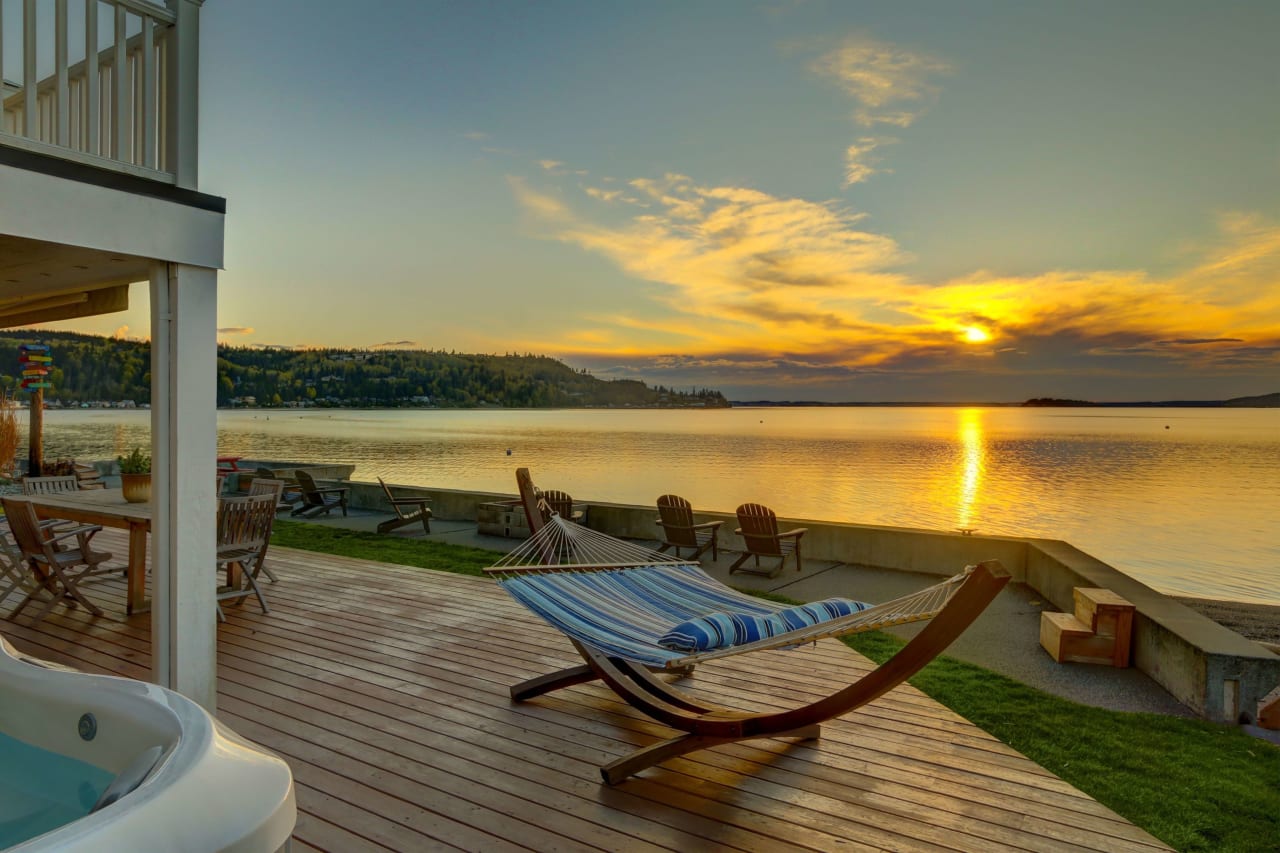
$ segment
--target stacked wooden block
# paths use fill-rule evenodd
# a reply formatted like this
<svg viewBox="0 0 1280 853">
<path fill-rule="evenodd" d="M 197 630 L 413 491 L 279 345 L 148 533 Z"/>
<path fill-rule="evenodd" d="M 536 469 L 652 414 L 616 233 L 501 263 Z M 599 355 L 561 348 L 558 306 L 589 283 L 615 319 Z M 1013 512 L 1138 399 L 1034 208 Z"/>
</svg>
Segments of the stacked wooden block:
<svg viewBox="0 0 1280 853">
<path fill-rule="evenodd" d="M 1271 730 L 1280 730 L 1280 686 L 1259 701 L 1258 725 L 1263 728 Z"/>
<path fill-rule="evenodd" d="M 1078 587 L 1073 590 L 1074 613 L 1042 612 L 1039 642 L 1057 662 L 1094 663 L 1124 668 L 1129 666 L 1132 631 L 1135 608 L 1131 603 L 1108 589 Z"/>
</svg>

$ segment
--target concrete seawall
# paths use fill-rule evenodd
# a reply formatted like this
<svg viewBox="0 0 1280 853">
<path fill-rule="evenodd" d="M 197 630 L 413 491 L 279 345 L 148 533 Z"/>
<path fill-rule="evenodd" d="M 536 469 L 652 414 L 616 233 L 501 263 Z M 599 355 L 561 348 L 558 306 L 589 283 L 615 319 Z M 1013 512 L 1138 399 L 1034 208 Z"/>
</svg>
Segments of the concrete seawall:
<svg viewBox="0 0 1280 853">
<path fill-rule="evenodd" d="M 1132 663 L 1201 717 L 1221 722 L 1252 722 L 1259 700 L 1280 683 L 1280 657 L 1061 540 L 984 536 L 919 529 L 874 526 L 805 519 L 779 519 L 784 528 L 805 527 L 804 550 L 806 558 L 947 576 L 963 566 L 990 558 L 999 559 L 1017 582 L 1026 583 L 1061 611 L 1072 611 L 1072 589 L 1080 586 L 1109 588 L 1136 605 Z M 586 523 L 592 528 L 618 537 L 653 540 L 657 534 L 655 507 L 589 502 Z M 397 494 L 421 494 L 432 498 L 432 508 L 436 518 L 475 521 L 480 504 L 513 499 L 514 495 L 397 485 Z M 378 484 L 350 482 L 352 506 L 391 512 Z M 699 520 L 722 519 L 721 543 L 734 547 L 736 518 L 725 513 L 697 512 Z"/>
</svg>

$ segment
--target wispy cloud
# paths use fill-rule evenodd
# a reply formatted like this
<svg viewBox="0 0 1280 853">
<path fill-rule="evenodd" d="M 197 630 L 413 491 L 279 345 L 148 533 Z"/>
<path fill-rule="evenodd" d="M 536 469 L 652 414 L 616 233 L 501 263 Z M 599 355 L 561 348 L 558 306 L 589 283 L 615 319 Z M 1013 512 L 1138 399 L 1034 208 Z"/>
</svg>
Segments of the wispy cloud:
<svg viewBox="0 0 1280 853">
<path fill-rule="evenodd" d="M 884 145 L 896 143 L 898 140 L 891 138 L 862 137 L 846 149 L 846 162 L 845 187 L 864 181 L 879 172 L 891 172 L 892 170 L 875 168 L 881 158 L 874 154 L 875 150 Z"/>
<path fill-rule="evenodd" d="M 241 327 L 232 326 L 228 327 L 219 327 L 216 334 L 230 336 L 239 336 L 252 334 L 255 330 L 251 327 Z"/>
<path fill-rule="evenodd" d="M 419 347 L 419 342 L 411 340 L 401 340 L 399 341 L 391 341 L 374 344 L 369 348 L 374 349 L 411 349 Z"/>
<path fill-rule="evenodd" d="M 862 35 L 846 37 L 837 47 L 824 52 L 810 63 L 810 70 L 821 77 L 831 80 L 856 101 L 852 117 L 855 123 L 863 127 L 886 125 L 905 129 L 911 125 L 937 96 L 938 88 L 931 80 L 938 75 L 950 72 L 950 66 L 938 59 Z M 881 159 L 876 150 L 900 141 L 893 137 L 862 136 L 845 149 L 844 186 L 848 187 L 864 181 L 877 174 L 892 171 L 878 166 Z"/>
<path fill-rule="evenodd" d="M 916 52 L 862 35 L 848 36 L 838 47 L 824 53 L 810 64 L 811 70 L 824 77 L 831 79 L 859 103 L 853 117 L 860 125 L 869 126 L 882 123 L 904 128 L 913 123 L 932 98 L 936 97 L 938 89 L 932 78 L 952 71 L 947 63 L 923 53 Z"/>
</svg>

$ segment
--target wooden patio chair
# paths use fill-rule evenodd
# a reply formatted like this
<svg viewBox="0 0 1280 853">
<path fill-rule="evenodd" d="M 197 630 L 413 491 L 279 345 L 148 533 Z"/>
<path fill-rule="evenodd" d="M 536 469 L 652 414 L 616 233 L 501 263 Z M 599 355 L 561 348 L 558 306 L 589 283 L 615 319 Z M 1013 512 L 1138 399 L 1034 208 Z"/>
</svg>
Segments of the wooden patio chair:
<svg viewBox="0 0 1280 853">
<path fill-rule="evenodd" d="M 11 530 L 3 528 L 0 532 L 0 602 L 4 602 L 13 591 L 19 590 L 29 595 L 35 590 L 36 583 L 21 551 L 13 540 Z"/>
<path fill-rule="evenodd" d="M 301 504 L 293 509 L 291 515 L 309 518 L 322 514 L 326 515 L 335 508 L 340 508 L 343 516 L 347 516 L 348 487 L 318 487 L 310 473 L 298 468 L 295 473 L 301 495 Z"/>
<path fill-rule="evenodd" d="M 283 497 L 286 486 L 283 480 L 255 477 L 251 483 L 248 493 L 249 498 L 268 495 L 274 500 L 277 514 L 280 510 L 292 508 L 293 504 L 285 501 Z M 259 573 L 265 573 L 271 582 L 276 582 L 276 578 L 270 569 L 266 568 L 262 561 L 258 561 L 254 569 L 255 580 Z"/>
<path fill-rule="evenodd" d="M 689 559 L 695 561 L 707 550 L 711 551 L 713 561 L 718 558 L 718 530 L 723 522 L 717 521 L 695 524 L 689 501 L 677 495 L 668 494 L 657 498 L 658 518 L 656 522 L 663 530 L 659 552 L 665 553 L 668 548 L 674 548 L 675 557 L 680 557 L 682 548 L 693 549 Z"/>
<path fill-rule="evenodd" d="M 24 477 L 22 481 L 23 495 L 39 495 L 74 492 L 79 490 L 79 481 L 75 475 L 64 476 Z"/>
<path fill-rule="evenodd" d="M 513 701 L 524 701 L 554 690 L 599 679 L 636 709 L 680 733 L 601 767 L 603 781 L 613 785 L 644 769 L 680 755 L 726 743 L 766 737 L 817 738 L 821 724 L 870 702 L 912 677 L 970 625 L 1008 582 L 1010 576 L 996 560 L 980 563 L 941 583 L 877 606 L 837 599 L 791 608 L 730 589 L 688 563 L 557 518 L 545 522 L 531 514 L 534 535 L 488 570 L 511 596 L 565 634 L 586 663 L 528 680 L 509 688 Z M 833 685 L 829 696 L 799 707 L 753 713 L 717 706 L 681 690 L 655 673 L 686 673 L 694 665 L 717 658 L 769 649 L 791 649 L 823 639 L 921 620 L 930 622 L 893 657 L 869 673 L 853 676 L 849 685 Z"/>
<path fill-rule="evenodd" d="M 73 493 L 80 489 L 78 478 L 74 474 L 64 476 L 43 476 L 39 477 L 27 476 L 22 479 L 23 495 L 41 495 L 65 493 Z M 63 520 L 51 519 L 40 521 L 41 526 L 46 529 L 52 529 L 58 532 L 66 531 L 78 526 L 77 522 Z M 58 550 L 63 549 L 60 543 L 54 546 Z"/>
<path fill-rule="evenodd" d="M 738 507 L 736 514 L 740 526 L 734 531 L 744 539 L 745 551 L 730 567 L 730 573 L 741 570 L 750 573 L 776 577 L 783 569 L 788 556 L 794 555 L 797 573 L 802 570 L 802 563 L 800 540 L 808 528 L 797 528 L 783 533 L 779 533 L 776 515 L 771 509 L 760 504 L 748 503 Z M 779 558 L 779 563 L 773 571 L 760 569 L 760 557 Z M 744 568 L 743 564 L 750 558 L 755 558 L 755 568 Z"/>
<path fill-rule="evenodd" d="M 219 589 L 216 596 L 219 620 L 226 621 L 220 602 L 232 598 L 241 604 L 248 595 L 256 596 L 263 613 L 269 613 L 269 608 L 257 582 L 268 548 L 272 525 L 276 514 L 277 500 L 273 494 L 261 494 L 247 497 L 227 498 L 220 501 L 218 510 L 216 563 L 218 571 L 227 570 L 229 576 L 233 565 L 239 568 L 240 583 L 230 583 Z"/>
<path fill-rule="evenodd" d="M 431 499 L 426 497 L 397 497 L 392 494 L 391 488 L 379 476 L 378 481 L 396 517 L 379 523 L 376 528 L 378 533 L 386 533 L 407 525 L 421 522 L 425 533 L 431 533 L 429 523 L 433 513 L 428 505 Z"/>
<path fill-rule="evenodd" d="M 8 618 L 16 618 L 30 602 L 41 599 L 46 605 L 35 617 L 33 623 L 38 623 L 60 602 L 82 605 L 97 617 L 103 615 L 103 611 L 83 594 L 79 585 L 93 576 L 116 572 L 118 568 L 102 566 L 113 555 L 109 552 L 91 550 L 90 539 L 103 528 L 98 525 L 79 525 L 70 529 L 55 531 L 40 522 L 31 504 L 21 499 L 3 498 L 2 503 L 17 547 L 33 581 L 22 585 L 28 592 Z M 68 542 L 74 538 L 76 544 L 73 548 Z"/>
</svg>

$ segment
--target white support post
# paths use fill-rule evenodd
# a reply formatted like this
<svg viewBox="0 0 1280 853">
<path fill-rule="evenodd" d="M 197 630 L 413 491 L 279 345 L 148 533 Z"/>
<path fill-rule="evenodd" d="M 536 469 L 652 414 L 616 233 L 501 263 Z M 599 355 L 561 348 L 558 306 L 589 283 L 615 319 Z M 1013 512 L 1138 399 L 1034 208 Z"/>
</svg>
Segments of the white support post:
<svg viewBox="0 0 1280 853">
<path fill-rule="evenodd" d="M 213 475 L 216 457 L 216 270 L 156 262 L 151 277 L 152 347 L 152 437 L 153 469 L 152 575 L 153 581 L 152 635 L 153 677 L 157 683 L 175 689 L 214 713 L 216 704 L 215 496 Z"/>
<path fill-rule="evenodd" d="M 166 0 L 168 8 L 175 16 L 174 26 L 170 30 L 168 52 L 166 59 L 166 147 L 165 158 L 166 170 L 175 175 L 177 186 L 192 189 L 198 188 L 198 134 L 199 14 L 203 0 Z"/>
</svg>

